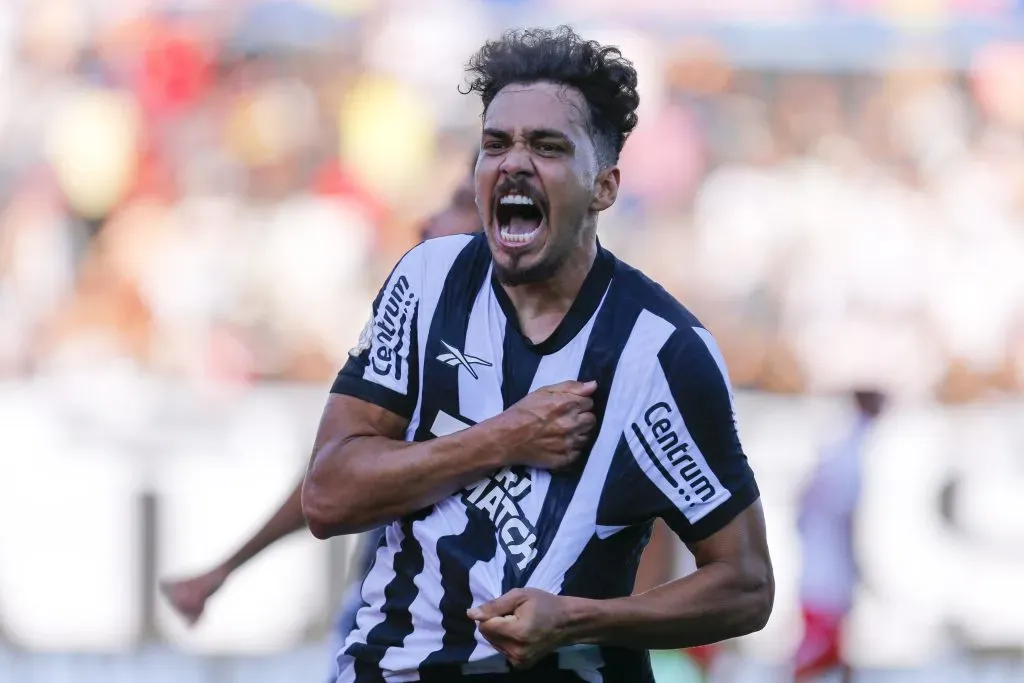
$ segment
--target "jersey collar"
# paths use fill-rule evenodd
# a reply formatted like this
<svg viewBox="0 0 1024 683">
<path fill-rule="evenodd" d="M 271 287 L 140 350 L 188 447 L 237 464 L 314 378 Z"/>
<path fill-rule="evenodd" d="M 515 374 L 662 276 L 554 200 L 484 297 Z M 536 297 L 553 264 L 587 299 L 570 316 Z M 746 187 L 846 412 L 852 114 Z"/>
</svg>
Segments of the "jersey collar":
<svg viewBox="0 0 1024 683">
<path fill-rule="evenodd" d="M 535 344 L 523 335 L 518 322 L 518 316 L 511 301 L 493 273 L 491 279 L 492 290 L 511 328 L 520 336 L 527 347 L 534 352 L 541 355 L 548 355 L 559 351 L 577 335 L 596 312 L 610 283 L 614 273 L 615 257 L 608 251 L 604 249 L 598 240 L 596 257 L 587 275 L 575 300 L 563 319 L 555 330 L 547 339 Z"/>
</svg>

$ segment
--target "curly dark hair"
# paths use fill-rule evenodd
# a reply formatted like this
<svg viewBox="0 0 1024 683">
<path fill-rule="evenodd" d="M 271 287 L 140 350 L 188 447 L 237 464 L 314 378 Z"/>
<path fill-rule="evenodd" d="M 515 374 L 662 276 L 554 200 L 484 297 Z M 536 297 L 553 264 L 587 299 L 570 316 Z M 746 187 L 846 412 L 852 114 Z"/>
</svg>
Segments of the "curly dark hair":
<svg viewBox="0 0 1024 683">
<path fill-rule="evenodd" d="M 546 81 L 564 85 L 578 90 L 588 104 L 587 129 L 595 145 L 601 166 L 616 164 L 627 137 L 638 123 L 636 111 L 639 104 L 636 70 L 630 61 L 623 57 L 619 48 L 584 40 L 569 26 L 561 26 L 553 30 L 540 28 L 509 30 L 498 40 L 488 41 L 467 63 L 468 87 L 462 94 L 479 92 L 485 112 L 497 94 L 509 84 L 526 84 Z"/>
</svg>

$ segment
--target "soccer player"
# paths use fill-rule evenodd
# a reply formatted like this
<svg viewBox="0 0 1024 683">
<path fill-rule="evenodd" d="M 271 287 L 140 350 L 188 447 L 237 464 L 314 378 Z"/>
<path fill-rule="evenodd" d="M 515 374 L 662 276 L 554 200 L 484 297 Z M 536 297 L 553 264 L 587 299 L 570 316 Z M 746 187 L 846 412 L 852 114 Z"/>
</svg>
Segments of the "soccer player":
<svg viewBox="0 0 1024 683">
<path fill-rule="evenodd" d="M 320 538 L 388 525 L 362 589 L 364 605 L 339 657 L 339 682 L 505 680 L 651 682 L 648 649 L 679 649 L 747 634 L 764 627 L 773 606 L 774 584 L 758 490 L 735 429 L 730 385 L 717 344 L 695 318 L 658 285 L 602 248 L 596 237 L 598 216 L 615 202 L 620 180 L 617 158 L 637 119 L 636 71 L 617 49 L 584 40 L 566 28 L 512 32 L 484 46 L 469 62 L 470 90 L 483 98 L 483 130 L 474 183 L 484 234 L 430 240 L 405 254 L 379 291 L 371 318 L 327 399 L 301 495 L 310 530 Z M 630 595 L 640 554 L 655 518 L 662 518 L 695 554 L 697 571 L 641 594 Z"/>
<path fill-rule="evenodd" d="M 842 653 L 843 623 L 852 607 L 854 591 L 859 580 L 854 547 L 854 521 L 860 488 L 862 461 L 865 440 L 884 408 L 885 400 L 882 394 L 873 390 L 858 390 L 852 393 L 856 416 L 848 432 L 840 439 L 826 447 L 803 493 L 798 522 L 803 544 L 800 596 L 804 626 L 804 634 L 796 655 L 795 679 L 800 681 L 836 670 L 840 671 L 843 680 L 849 681 L 853 674 Z"/>
</svg>

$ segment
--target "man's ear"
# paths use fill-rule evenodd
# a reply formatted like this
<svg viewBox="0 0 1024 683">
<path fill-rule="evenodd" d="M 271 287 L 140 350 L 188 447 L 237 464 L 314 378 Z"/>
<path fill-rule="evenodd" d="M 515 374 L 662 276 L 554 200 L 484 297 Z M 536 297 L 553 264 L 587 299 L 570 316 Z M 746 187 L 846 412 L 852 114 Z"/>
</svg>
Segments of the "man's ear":
<svg viewBox="0 0 1024 683">
<path fill-rule="evenodd" d="M 612 206 L 616 201 L 619 187 L 620 177 L 620 169 L 616 166 L 611 166 L 604 169 L 598 174 L 597 181 L 595 185 L 594 197 L 589 208 L 595 212 L 600 212 L 605 210 Z"/>
</svg>

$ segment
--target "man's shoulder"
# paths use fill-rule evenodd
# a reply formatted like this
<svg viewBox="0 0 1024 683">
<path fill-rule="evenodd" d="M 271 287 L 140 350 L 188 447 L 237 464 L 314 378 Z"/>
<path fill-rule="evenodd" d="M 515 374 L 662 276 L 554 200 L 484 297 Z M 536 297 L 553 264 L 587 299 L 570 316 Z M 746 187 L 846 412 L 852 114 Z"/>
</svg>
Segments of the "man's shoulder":
<svg viewBox="0 0 1024 683">
<path fill-rule="evenodd" d="M 490 258 L 490 253 L 487 249 L 487 242 L 479 231 L 467 234 L 447 234 L 443 237 L 426 240 L 412 248 L 402 259 L 423 273 L 423 281 L 426 286 L 438 286 L 443 284 L 455 264 L 467 260 L 474 261 Z M 462 263 L 463 268 L 468 263 Z"/>
<path fill-rule="evenodd" d="M 699 369 L 714 370 L 715 375 L 719 373 L 729 382 L 725 359 L 713 335 L 689 309 L 661 285 L 638 269 L 617 259 L 617 281 L 620 292 L 619 304 L 640 310 L 661 320 L 660 325 L 671 333 L 666 334 L 664 343 L 652 361 L 656 361 L 662 368 L 671 368 L 678 373 L 680 368 L 687 368 L 687 374 Z"/>
<path fill-rule="evenodd" d="M 456 259 L 462 254 L 468 250 L 475 252 L 479 251 L 481 242 L 486 249 L 486 241 L 480 233 L 448 235 L 429 239 L 417 244 L 404 255 L 401 261 L 413 264 L 423 269 L 424 274 L 444 277 Z"/>
<path fill-rule="evenodd" d="M 678 333 L 674 335 L 678 340 L 691 338 L 696 340 L 699 334 L 707 332 L 699 319 L 681 302 L 660 284 L 638 269 L 616 258 L 616 283 L 620 293 L 621 300 L 648 312 L 662 319 L 671 325 Z"/>
<path fill-rule="evenodd" d="M 418 243 L 404 254 L 395 266 L 390 280 L 397 280 L 403 276 L 413 283 L 412 287 L 418 291 L 430 291 L 442 286 L 457 263 L 467 260 L 475 261 L 489 254 L 485 240 L 480 233 L 451 235 L 434 238 Z"/>
</svg>

